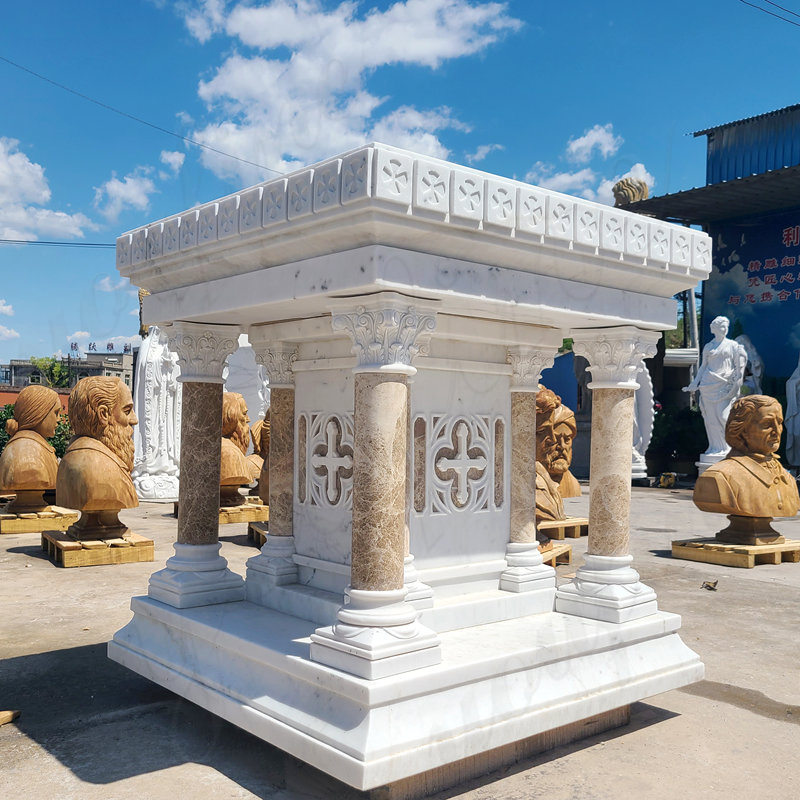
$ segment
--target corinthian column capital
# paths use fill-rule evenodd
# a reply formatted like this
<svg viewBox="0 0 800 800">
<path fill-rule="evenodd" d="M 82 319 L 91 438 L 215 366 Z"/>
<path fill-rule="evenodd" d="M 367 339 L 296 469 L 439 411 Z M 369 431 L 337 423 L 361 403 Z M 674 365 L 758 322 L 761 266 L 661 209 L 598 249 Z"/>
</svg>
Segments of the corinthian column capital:
<svg viewBox="0 0 800 800">
<path fill-rule="evenodd" d="M 586 358 L 589 363 L 588 368 L 592 375 L 592 380 L 588 385 L 590 389 L 638 389 L 639 385 L 635 379 L 643 359 L 653 357 L 656 353 L 658 340 L 662 337 L 660 332 L 643 330 L 632 326 L 623 326 L 618 328 L 592 329 L 579 329 L 571 331 L 574 353 Z"/>
<path fill-rule="evenodd" d="M 249 330 L 248 337 L 254 352 L 257 363 L 263 365 L 267 374 L 270 388 L 293 388 L 294 384 L 293 366 L 297 358 L 297 349 L 295 345 L 283 342 L 277 342 L 268 338 L 270 329 L 254 327 Z"/>
<path fill-rule="evenodd" d="M 545 348 L 530 346 L 516 346 L 508 348 L 507 362 L 512 366 L 511 391 L 518 392 L 537 392 L 542 372 L 553 365 L 555 356 L 558 348 Z"/>
<path fill-rule="evenodd" d="M 342 301 L 331 306 L 333 330 L 346 332 L 352 340 L 352 351 L 357 359 L 356 372 L 391 372 L 413 375 L 416 371 L 412 363 L 417 355 L 427 353 L 430 338 L 436 327 L 436 314 L 437 304 L 427 301 L 413 301 L 393 293 L 383 293 L 361 299 L 356 306 L 350 301 Z"/>
<path fill-rule="evenodd" d="M 212 383 L 223 384 L 223 370 L 227 357 L 237 350 L 240 331 L 238 326 L 177 321 L 165 327 L 169 349 L 177 354 L 181 372 L 178 380 L 182 382 Z"/>
</svg>

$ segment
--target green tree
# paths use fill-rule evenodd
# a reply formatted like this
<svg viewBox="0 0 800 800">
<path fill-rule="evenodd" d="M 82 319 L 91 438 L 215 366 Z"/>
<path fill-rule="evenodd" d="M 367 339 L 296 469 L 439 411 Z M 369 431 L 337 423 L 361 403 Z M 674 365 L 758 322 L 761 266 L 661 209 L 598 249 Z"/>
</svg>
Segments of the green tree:
<svg viewBox="0 0 800 800">
<path fill-rule="evenodd" d="M 65 452 L 73 433 L 66 413 L 60 412 L 57 425 L 54 436 L 47 440 L 55 448 L 56 455 L 59 459 L 63 456 Z M 3 451 L 10 438 L 5 428 L 6 421 L 13 416 L 14 404 L 8 404 L 0 408 L 0 454 Z"/>
<path fill-rule="evenodd" d="M 70 384 L 70 377 L 68 368 L 61 359 L 54 356 L 49 357 L 32 357 L 29 359 L 32 365 L 36 367 L 41 374 L 45 379 L 50 387 L 57 388 L 68 388 Z"/>
<path fill-rule="evenodd" d="M 14 404 L 7 404 L 7 405 L 0 407 L 0 453 L 4 449 L 10 437 L 6 431 L 6 421 L 13 416 Z"/>
</svg>

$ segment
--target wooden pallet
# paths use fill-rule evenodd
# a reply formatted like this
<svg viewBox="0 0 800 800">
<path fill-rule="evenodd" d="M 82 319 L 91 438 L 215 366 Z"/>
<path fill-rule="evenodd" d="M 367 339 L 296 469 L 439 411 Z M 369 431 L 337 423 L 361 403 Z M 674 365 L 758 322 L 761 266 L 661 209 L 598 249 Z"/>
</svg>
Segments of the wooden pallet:
<svg viewBox="0 0 800 800">
<path fill-rule="evenodd" d="M 218 523 L 221 524 L 260 522 L 267 522 L 269 519 L 269 509 L 268 505 L 264 505 L 260 498 L 248 497 L 247 502 L 239 506 L 221 507 L 219 511 Z M 178 503 L 175 501 L 173 514 L 177 519 L 178 513 Z"/>
<path fill-rule="evenodd" d="M 572 545 L 565 542 L 551 542 L 551 547 L 542 552 L 543 562 L 549 566 L 554 567 L 558 564 L 572 564 Z"/>
<path fill-rule="evenodd" d="M 44 531 L 41 536 L 42 548 L 55 565 L 65 567 L 73 567 L 144 562 L 154 562 L 154 545 L 153 540 L 131 532 L 118 539 L 80 541 L 66 533 L 58 531 Z"/>
<path fill-rule="evenodd" d="M 0 513 L 0 534 L 40 533 L 44 530 L 55 530 L 64 531 L 79 520 L 79 512 L 56 506 L 51 506 L 49 511 L 36 512 L 18 514 Z"/>
<path fill-rule="evenodd" d="M 547 521 L 539 522 L 536 526 L 538 531 L 542 533 L 551 539 L 562 540 L 566 538 L 577 538 L 588 535 L 588 518 L 569 517 L 565 520 Z"/>
<path fill-rule="evenodd" d="M 248 524 L 247 537 L 249 542 L 260 549 L 265 543 L 269 528 L 268 523 L 257 522 L 253 523 L 252 522 Z"/>
<path fill-rule="evenodd" d="M 672 541 L 672 556 L 676 558 L 733 567 L 750 568 L 763 564 L 800 563 L 800 540 L 787 540 L 779 544 L 755 545 L 739 545 L 720 542 L 713 538 L 705 539 Z"/>
</svg>

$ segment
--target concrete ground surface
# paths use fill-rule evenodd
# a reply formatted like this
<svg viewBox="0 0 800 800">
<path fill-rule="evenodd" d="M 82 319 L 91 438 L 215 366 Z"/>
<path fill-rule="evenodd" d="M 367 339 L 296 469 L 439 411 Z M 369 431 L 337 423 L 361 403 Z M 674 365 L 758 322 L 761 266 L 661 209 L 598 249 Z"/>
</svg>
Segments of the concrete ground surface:
<svg viewBox="0 0 800 800">
<path fill-rule="evenodd" d="M 106 659 L 105 642 L 130 619 L 129 597 L 146 592 L 148 576 L 171 555 L 177 527 L 169 505 L 145 504 L 122 515 L 131 528 L 155 539 L 155 563 L 63 569 L 54 567 L 41 553 L 38 534 L 5 535 L 0 540 L 0 709 L 20 709 L 20 718 L 0 728 L 0 794 L 4 799 L 53 798 L 72 800 L 248 798 L 349 800 L 358 794 L 207 712 Z M 469 800 L 543 798 L 554 800 L 713 798 L 800 798 L 800 564 L 764 565 L 748 570 L 674 560 L 669 556 L 671 539 L 711 535 L 727 521 L 722 517 L 697 511 L 687 490 L 633 489 L 632 550 L 641 578 L 658 592 L 660 608 L 683 615 L 682 639 L 706 662 L 705 681 L 634 704 L 631 725 L 540 755 L 433 797 Z M 232 569 L 243 573 L 245 560 L 256 552 L 247 542 L 244 524 L 221 526 L 222 551 Z M 586 539 L 574 540 L 574 565 L 558 567 L 562 576 L 573 572 L 586 548 Z M 800 539 L 800 518 L 774 524 L 789 538 Z M 567 501 L 568 513 L 586 515 L 589 501 L 585 496 Z M 716 592 L 700 588 L 705 580 L 718 580 Z"/>
</svg>

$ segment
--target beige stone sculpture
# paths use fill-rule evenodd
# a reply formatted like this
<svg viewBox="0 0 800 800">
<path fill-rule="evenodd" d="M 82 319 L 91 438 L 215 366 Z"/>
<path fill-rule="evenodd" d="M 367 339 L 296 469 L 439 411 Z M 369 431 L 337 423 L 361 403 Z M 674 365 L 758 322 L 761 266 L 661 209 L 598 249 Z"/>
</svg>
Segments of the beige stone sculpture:
<svg viewBox="0 0 800 800">
<path fill-rule="evenodd" d="M 117 518 L 120 510 L 139 506 L 131 475 L 134 458 L 133 427 L 137 422 L 130 390 L 119 378 L 94 376 L 79 380 L 69 396 L 69 419 L 74 435 L 58 468 L 56 484 L 56 498 L 59 505 L 81 510 L 81 517 L 67 532 L 79 540 L 120 538 L 129 529 Z"/>
<path fill-rule="evenodd" d="M 251 435 L 254 447 L 254 451 L 248 458 L 254 480 L 258 481 L 258 491 L 252 492 L 260 496 L 262 483 L 268 488 L 269 477 L 268 468 L 270 427 L 269 410 L 267 410 L 265 418 L 256 422 L 251 428 Z"/>
<path fill-rule="evenodd" d="M 626 177 L 618 181 L 612 188 L 612 192 L 615 202 L 615 207 L 623 206 L 633 202 L 647 199 L 649 195 L 649 189 L 645 181 L 632 177 Z"/>
<path fill-rule="evenodd" d="M 0 491 L 16 493 L 16 497 L 5 510 L 10 514 L 34 513 L 48 511 L 51 507 L 44 501 L 43 492 L 55 490 L 58 464 L 54 449 L 46 440 L 54 435 L 61 407 L 57 393 L 50 388 L 31 385 L 21 391 L 14 406 L 14 417 L 6 421 L 6 430 L 11 438 L 0 456 Z"/>
<path fill-rule="evenodd" d="M 577 433 L 577 426 L 574 411 L 561 403 L 555 411 L 553 420 L 555 444 L 547 466 L 550 477 L 557 484 L 559 492 L 562 498 L 581 497 L 581 486 L 570 470 L 572 459 L 573 441 Z"/>
<path fill-rule="evenodd" d="M 251 466 L 245 455 L 249 445 L 250 433 L 246 402 L 241 394 L 227 391 L 223 396 L 222 430 L 220 476 L 220 507 L 236 506 L 245 503 L 245 498 L 239 491 L 239 487 L 247 485 L 252 482 Z"/>
<path fill-rule="evenodd" d="M 782 409 L 777 399 L 762 395 L 750 395 L 736 400 L 732 405 L 725 428 L 725 439 L 732 449 L 727 457 L 706 470 L 697 481 L 693 497 L 695 504 L 704 511 L 728 514 L 730 526 L 716 535 L 719 541 L 749 545 L 772 544 L 784 541 L 783 537 L 770 526 L 771 518 L 793 516 L 800 510 L 800 499 L 795 479 L 783 468 L 775 454 L 779 446 L 783 424 Z"/>
<path fill-rule="evenodd" d="M 558 485 L 551 477 L 548 465 L 557 458 L 557 446 L 555 428 L 556 411 L 561 404 L 560 399 L 555 393 L 541 386 L 536 397 L 536 522 L 562 520 L 566 518 L 561 494 L 559 492 Z"/>
</svg>

